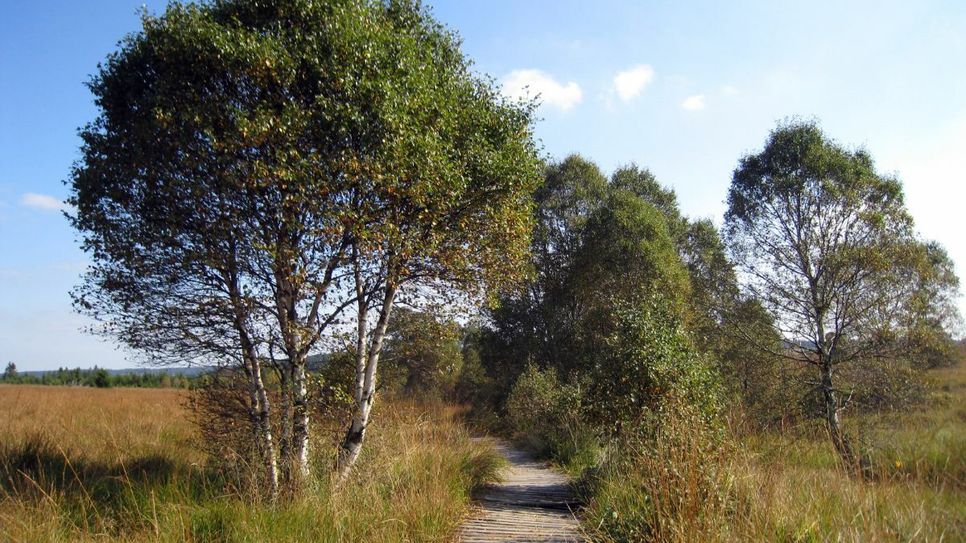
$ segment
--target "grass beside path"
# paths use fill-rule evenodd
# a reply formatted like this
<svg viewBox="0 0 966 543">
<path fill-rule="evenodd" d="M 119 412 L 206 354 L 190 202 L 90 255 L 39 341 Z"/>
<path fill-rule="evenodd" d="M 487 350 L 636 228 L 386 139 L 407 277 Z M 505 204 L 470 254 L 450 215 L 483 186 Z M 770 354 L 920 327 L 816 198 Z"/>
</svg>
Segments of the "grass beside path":
<svg viewBox="0 0 966 543">
<path fill-rule="evenodd" d="M 501 459 L 489 446 L 472 442 L 454 407 L 397 402 L 386 404 L 375 414 L 366 449 L 350 481 L 333 493 L 326 477 L 304 499 L 272 507 L 226 494 L 193 446 L 195 432 L 181 407 L 184 391 L 172 390 L 68 388 L 0 385 L 0 507 L 0 541 L 322 541 L 411 542 L 451 540 L 468 507 L 471 491 L 495 477 Z"/>
</svg>

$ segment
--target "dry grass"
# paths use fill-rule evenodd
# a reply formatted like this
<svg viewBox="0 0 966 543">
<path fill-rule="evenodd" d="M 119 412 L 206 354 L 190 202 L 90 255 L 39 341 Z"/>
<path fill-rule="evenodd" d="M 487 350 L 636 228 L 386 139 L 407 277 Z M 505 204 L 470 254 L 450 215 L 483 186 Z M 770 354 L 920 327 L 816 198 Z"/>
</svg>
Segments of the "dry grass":
<svg viewBox="0 0 966 543">
<path fill-rule="evenodd" d="M 735 518 L 736 531 L 750 538 L 762 537 L 780 541 L 962 541 L 966 536 L 966 493 L 960 488 L 943 483 L 933 484 L 929 481 L 885 476 L 869 481 L 846 476 L 827 443 L 818 439 L 794 439 L 774 437 L 747 443 L 748 448 L 736 463 L 741 501 L 740 513 Z"/>
<path fill-rule="evenodd" d="M 932 373 L 937 391 L 928 406 L 908 412 L 856 417 L 847 421 L 873 463 L 874 479 L 866 480 L 847 475 L 819 424 L 782 433 L 728 432 L 722 441 L 711 439 L 690 425 L 670 423 L 665 436 L 644 446 L 624 445 L 610 451 L 610 460 L 596 473 L 589 471 L 589 505 L 584 526 L 595 541 L 652 541 L 673 542 L 704 541 L 860 542 L 871 541 L 966 541 L 966 365 Z"/>
<path fill-rule="evenodd" d="M 584 528 L 592 540 L 606 542 L 643 541 L 681 542 L 704 541 L 727 541 L 732 510 L 735 504 L 736 486 L 732 453 L 728 442 L 694 416 L 668 410 L 664 421 L 654 435 L 636 438 L 630 435 L 611 445 L 607 459 L 596 473 L 592 469 L 584 475 L 588 505 Z"/>
<path fill-rule="evenodd" d="M 29 439 L 42 437 L 71 453 L 72 457 L 94 458 L 104 460 L 121 461 L 147 454 L 169 453 L 192 462 L 203 460 L 198 456 L 191 456 L 191 441 L 195 435 L 193 426 L 186 417 L 182 405 L 187 391 L 172 389 L 112 388 L 108 389 L 22 385 L 0 385 L 0 413 L 5 413 L 0 422 L 0 442 L 8 446 Z"/>
<path fill-rule="evenodd" d="M 739 529 L 746 537 L 791 541 L 966 541 L 966 364 L 958 367 L 931 373 L 937 391 L 928 406 L 908 412 L 859 417 L 849 421 L 853 432 L 858 436 L 871 460 L 876 479 L 869 481 L 845 476 L 827 439 L 820 431 L 745 436 L 740 440 L 742 455 L 735 460 L 745 504 L 738 518 Z"/>
<path fill-rule="evenodd" d="M 224 487 L 194 447 L 195 431 L 182 408 L 183 392 L 172 390 L 128 389 L 95 389 L 13 386 L 0 388 L 0 505 L 0 541 L 384 541 L 449 541 L 464 512 L 472 489 L 495 476 L 499 461 L 492 451 L 471 441 L 452 407 L 395 402 L 376 413 L 365 453 L 352 480 L 335 491 L 325 475 L 303 499 L 274 506 L 261 505 L 223 492 Z M 325 474 L 331 451 L 319 450 L 315 461 Z"/>
</svg>

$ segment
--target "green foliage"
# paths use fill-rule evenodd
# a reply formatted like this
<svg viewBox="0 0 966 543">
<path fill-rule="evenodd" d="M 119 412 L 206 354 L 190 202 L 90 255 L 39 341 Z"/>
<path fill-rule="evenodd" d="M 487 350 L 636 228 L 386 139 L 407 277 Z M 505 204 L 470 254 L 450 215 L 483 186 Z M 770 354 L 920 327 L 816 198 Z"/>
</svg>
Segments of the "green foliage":
<svg viewBox="0 0 966 543">
<path fill-rule="evenodd" d="M 261 425 L 265 464 L 273 466 L 274 446 L 263 423 L 272 407 L 261 399 L 261 361 L 290 366 L 280 372 L 293 413 L 283 434 L 304 446 L 308 429 L 304 380 L 306 358 L 350 306 L 358 309 L 363 324 L 365 308 L 385 299 L 381 312 L 388 319 L 395 296 L 417 305 L 432 295 L 468 297 L 477 302 L 505 291 L 525 276 L 532 222 L 530 197 L 539 182 L 539 161 L 532 136 L 533 104 L 508 101 L 492 81 L 473 73 L 457 38 L 416 1 L 333 0 L 225 1 L 196 4 L 171 3 L 160 16 L 143 16 L 143 30 L 126 38 L 90 81 L 99 116 L 81 130 L 82 154 L 71 175 L 71 203 L 78 210 L 71 220 L 93 262 L 83 284 L 73 291 L 76 308 L 103 323 L 102 330 L 158 362 L 173 360 L 247 369 L 252 424 Z M 282 455 L 282 471 L 292 471 L 290 460 L 301 455 Z M 376 364 L 380 332 L 373 337 L 372 364 Z"/>
<path fill-rule="evenodd" d="M 480 361 L 480 328 L 476 323 L 472 323 L 463 328 L 461 351 L 463 362 L 454 392 L 458 401 L 475 403 L 474 399 L 476 395 L 492 390 L 489 384 L 490 379 Z"/>
<path fill-rule="evenodd" d="M 530 195 L 539 183 L 539 163 L 532 137 L 532 105 L 506 101 L 492 82 L 477 76 L 470 69 L 470 62 L 460 52 L 458 38 L 435 21 L 427 10 L 414 2 L 403 1 L 367 6 L 382 24 L 374 26 L 376 34 L 364 36 L 358 46 L 371 49 L 360 62 L 362 78 L 377 91 L 348 101 L 365 114 L 365 138 L 373 143 L 374 156 L 363 155 L 352 215 L 354 245 L 374 275 L 385 268 L 387 284 L 444 282 L 474 295 L 494 296 L 517 283 L 525 274 L 532 223 Z M 376 65 L 368 66 L 370 51 Z M 367 24 L 360 30 L 372 32 Z"/>
<path fill-rule="evenodd" d="M 538 163 L 531 135 L 531 107 L 505 101 L 492 83 L 472 74 L 455 37 L 415 2 L 334 1 L 257 3 L 236 0 L 202 5 L 172 4 L 161 17 L 145 16 L 143 31 L 126 39 L 93 79 L 90 86 L 100 110 L 99 118 L 82 130 L 83 156 L 72 174 L 74 222 L 95 262 L 85 284 L 75 292 L 79 309 L 105 317 L 109 330 L 137 348 L 184 357 L 226 356 L 224 342 L 204 339 L 203 331 L 237 344 L 235 318 L 240 306 L 256 323 L 280 319 L 254 311 L 261 296 L 294 308 L 295 317 L 274 324 L 287 338 L 328 321 L 310 310 L 317 295 L 337 309 L 347 293 L 331 285 L 334 268 L 344 264 L 349 243 L 373 266 L 385 259 L 395 282 L 415 277 L 449 281 L 477 294 L 488 287 L 498 291 L 522 276 L 531 224 L 529 196 L 538 182 Z M 286 346 L 287 350 L 310 351 L 315 334 L 308 333 L 309 345 Z M 236 282 L 240 302 L 225 298 Z"/>
<path fill-rule="evenodd" d="M 700 256 L 714 251 L 698 241 L 716 236 L 712 228 L 706 236 L 695 235 L 693 244 L 685 245 L 687 224 L 678 212 L 675 194 L 659 185 L 649 172 L 632 166 L 616 171 L 609 183 L 594 164 L 575 155 L 547 168 L 545 185 L 535 193 L 537 222 L 532 249 L 536 277 L 519 293 L 502 299 L 500 307 L 492 312 L 492 325 L 484 329 L 481 354 L 483 363 L 499 390 L 495 397 L 504 398 L 523 367 L 520 361 L 531 360 L 541 367 L 556 367 L 565 379 L 582 372 L 591 361 L 600 344 L 614 326 L 611 318 L 615 304 L 629 303 L 661 293 L 674 307 L 672 313 L 685 315 L 691 291 L 689 275 L 703 273 L 705 266 Z M 704 290 L 717 289 L 717 282 L 728 274 L 705 273 L 712 278 L 701 283 Z M 686 260 L 681 256 L 687 251 L 695 254 Z"/>
<path fill-rule="evenodd" d="M 654 175 L 648 169 L 642 169 L 635 165 L 622 167 L 615 171 L 611 178 L 610 186 L 612 191 L 626 191 L 654 207 L 664 215 L 667 221 L 669 233 L 676 241 L 682 239 L 685 235 L 688 222 L 681 214 L 676 194 L 673 190 L 660 184 Z"/>
<path fill-rule="evenodd" d="M 950 299 L 955 297 L 958 282 L 941 247 L 918 240 L 904 202 L 901 184 L 897 179 L 876 173 L 871 157 L 863 150 L 848 150 L 826 137 L 815 123 L 791 121 L 780 125 L 771 134 L 762 152 L 742 158 L 729 191 L 726 232 L 732 254 L 744 272 L 746 290 L 770 313 L 779 332 L 800 345 L 781 354 L 819 370 L 809 380 L 822 382 L 822 413 L 840 412 L 849 402 L 844 396 L 862 399 L 867 406 L 904 405 L 909 399 L 920 398 L 910 366 L 941 365 L 949 356 L 948 333 L 957 317 Z"/>
<path fill-rule="evenodd" d="M 815 123 L 789 122 L 773 130 L 763 152 L 743 158 L 735 173 L 729 196 L 726 231 L 733 256 L 749 276 L 746 286 L 775 317 L 779 328 L 796 339 L 807 339 L 815 345 L 815 356 L 845 362 L 871 352 L 883 353 L 889 334 L 905 334 L 911 327 L 905 322 L 914 315 L 931 311 L 914 301 L 917 296 L 936 300 L 953 294 L 958 282 L 943 263 L 944 252 L 934 244 L 923 244 L 915 238 L 912 221 L 905 208 L 900 181 L 876 173 L 871 157 L 863 150 L 849 151 L 826 137 Z M 931 304 L 937 310 L 949 310 L 948 304 Z"/>
<path fill-rule="evenodd" d="M 958 281 L 946 264 L 941 248 L 918 240 L 897 178 L 876 173 L 872 158 L 863 150 L 849 150 L 826 137 L 814 122 L 791 121 L 779 125 L 770 135 L 762 152 L 742 158 L 729 190 L 725 232 L 732 255 L 743 273 L 745 291 L 769 312 L 779 333 L 791 344 L 775 354 L 809 368 L 799 386 L 805 389 L 805 405 L 810 414 L 823 417 L 833 445 L 846 465 L 868 475 L 868 463 L 842 427 L 842 413 L 855 401 L 867 408 L 898 407 L 924 398 L 910 359 L 917 354 L 927 360 L 942 342 L 934 339 L 948 333 Z"/>
<path fill-rule="evenodd" d="M 597 165 L 577 155 L 570 155 L 560 162 L 550 164 L 546 167 L 543 183 L 534 194 L 536 221 L 532 252 L 539 278 L 547 282 L 562 280 L 558 274 L 565 270 L 571 258 L 578 252 L 580 244 L 580 233 L 588 218 L 602 203 L 608 191 L 608 181 L 600 171 Z"/>
<path fill-rule="evenodd" d="M 506 402 L 506 412 L 510 427 L 525 445 L 539 454 L 551 457 L 569 469 L 581 469 L 595 464 L 600 448 L 597 442 L 595 432 L 585 423 L 582 391 L 579 386 L 562 383 L 553 369 L 542 370 L 529 363 L 512 388 Z"/>
<path fill-rule="evenodd" d="M 678 250 L 687 269 L 691 284 L 691 296 L 688 303 L 688 325 L 700 350 L 711 353 L 724 364 L 733 364 L 741 362 L 731 357 L 724 344 L 736 334 L 727 328 L 736 318 L 736 306 L 740 305 L 737 281 L 732 264 L 727 256 L 726 249 L 717 229 L 709 219 L 686 222 L 683 236 L 677 240 Z"/>
<path fill-rule="evenodd" d="M 569 285 L 573 290 L 575 298 L 586 307 L 607 306 L 615 301 L 645 298 L 660 294 L 680 312 L 690 292 L 689 278 L 678 254 L 665 216 L 649 203 L 627 191 L 616 189 L 608 196 L 603 205 L 591 216 L 582 232 L 582 245 L 571 272 Z"/>
<path fill-rule="evenodd" d="M 668 305 L 659 298 L 642 304 L 619 306 L 615 309 L 616 326 L 590 364 L 584 397 L 595 426 L 607 436 L 640 430 L 647 432 L 661 425 L 670 405 L 679 404 L 694 410 L 706 423 L 711 423 L 719 413 L 721 402 L 717 375 L 708 360 L 697 352 Z"/>
<path fill-rule="evenodd" d="M 910 249 L 918 253 L 918 264 L 906 280 L 914 285 L 908 305 L 908 317 L 904 324 L 905 334 L 900 340 L 913 366 L 919 368 L 950 367 L 958 361 L 955 343 L 950 335 L 963 327 L 962 317 L 958 311 L 956 300 L 959 295 L 959 279 L 955 272 L 955 266 L 945 249 L 936 242 L 915 245 Z"/>
<path fill-rule="evenodd" d="M 401 308 L 395 314 L 387 331 L 383 354 L 384 388 L 410 396 L 421 396 L 452 397 L 463 365 L 460 338 L 461 330 L 456 322 L 441 320 L 431 312 L 422 312 Z"/>
<path fill-rule="evenodd" d="M 668 233 L 682 262 L 686 266 L 690 283 L 690 290 L 685 308 L 689 327 L 693 333 L 698 346 L 702 351 L 712 352 L 720 358 L 723 354 L 719 344 L 724 334 L 720 328 L 725 314 L 737 301 L 737 284 L 732 265 L 726 256 L 726 249 L 713 223 L 709 219 L 691 220 L 682 215 L 675 192 L 671 189 L 661 185 L 650 171 L 632 165 L 618 169 L 612 176 L 611 184 L 612 190 L 622 190 L 630 193 L 651 205 L 664 215 Z"/>
<path fill-rule="evenodd" d="M 619 436 L 648 435 L 659 430 L 676 409 L 684 408 L 694 413 L 706 428 L 715 428 L 721 404 L 717 375 L 705 358 L 698 354 L 666 304 L 653 302 L 634 306 L 619 306 L 611 318 L 614 329 L 598 346 L 582 373 L 572 376 L 570 382 L 562 382 L 554 368 L 542 369 L 530 363 L 513 386 L 505 404 L 505 409 L 513 430 L 539 452 L 551 456 L 563 464 L 582 469 L 595 465 L 598 448 Z"/>
<path fill-rule="evenodd" d="M 807 392 L 801 385 L 801 367 L 791 364 L 780 356 L 784 345 L 783 339 L 775 329 L 772 317 L 755 298 L 737 300 L 724 314 L 724 334 L 719 338 L 717 349 L 721 354 L 715 361 L 725 392 L 735 404 L 740 405 L 747 419 L 757 427 L 764 427 L 782 424 L 802 417 L 800 401 Z"/>
<path fill-rule="evenodd" d="M 523 360 L 532 360 L 542 366 L 552 365 L 565 371 L 578 365 L 579 347 L 575 339 L 582 309 L 573 298 L 574 294 L 568 283 L 571 271 L 583 245 L 582 232 L 590 216 L 599 209 L 608 190 L 607 180 L 596 165 L 576 155 L 571 155 L 561 162 L 548 165 L 545 172 L 545 183 L 533 194 L 536 220 L 531 247 L 531 257 L 535 275 L 525 287 L 500 299 L 500 304 L 489 312 L 493 324 L 482 327 L 480 341 L 481 361 L 495 386 L 493 394 L 488 395 L 497 403 L 502 402 L 523 369 Z"/>
<path fill-rule="evenodd" d="M 41 385 L 52 386 L 82 386 L 102 388 L 119 387 L 144 388 L 188 388 L 197 385 L 203 377 L 190 377 L 182 374 L 153 371 L 122 373 L 111 373 L 107 370 L 95 367 L 91 369 L 73 368 L 75 369 L 60 368 L 55 371 L 45 372 L 40 375 L 22 373 L 0 377 L 0 383 L 9 384 Z"/>
</svg>

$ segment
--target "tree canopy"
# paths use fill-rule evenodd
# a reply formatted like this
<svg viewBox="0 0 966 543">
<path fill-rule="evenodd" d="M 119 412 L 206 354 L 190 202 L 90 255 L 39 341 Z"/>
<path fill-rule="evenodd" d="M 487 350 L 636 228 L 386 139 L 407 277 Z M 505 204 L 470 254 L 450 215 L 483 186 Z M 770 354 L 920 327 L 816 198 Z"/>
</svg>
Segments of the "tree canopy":
<svg viewBox="0 0 966 543">
<path fill-rule="evenodd" d="M 252 422 L 261 428 L 261 446 L 272 481 L 277 478 L 272 462 L 281 455 L 284 473 L 308 475 L 308 420 L 305 361 L 354 308 L 360 345 L 369 343 L 358 403 L 370 402 L 382 332 L 397 293 L 419 300 L 430 289 L 457 289 L 478 298 L 505 289 L 523 276 L 531 227 L 529 197 L 538 180 L 538 163 L 531 135 L 532 106 L 504 100 L 490 81 L 472 73 L 456 38 L 415 1 L 283 0 L 264 2 L 226 0 L 203 4 L 171 4 L 161 16 L 143 16 L 143 30 L 126 38 L 89 83 L 99 110 L 98 118 L 82 130 L 82 156 L 71 176 L 73 223 L 93 261 L 84 283 L 75 292 L 76 306 L 103 322 L 103 329 L 154 360 L 236 365 L 248 374 Z M 272 412 L 261 371 L 267 363 L 283 385 L 279 410 L 286 419 L 278 455 L 268 420 Z M 380 323 L 370 332 L 368 306 L 377 308 Z"/>
<path fill-rule="evenodd" d="M 933 298 L 955 286 L 955 280 L 942 270 L 940 250 L 919 240 L 904 202 L 901 184 L 896 178 L 876 173 L 871 157 L 863 150 L 849 150 L 826 137 L 815 123 L 792 121 L 777 126 L 761 152 L 744 157 L 735 172 L 729 195 L 725 229 L 730 249 L 749 293 L 769 311 L 782 335 L 793 346 L 777 353 L 818 369 L 815 388 L 834 444 L 849 464 L 859 461 L 841 426 L 840 415 L 856 392 L 868 386 L 868 382 L 842 380 L 841 366 L 877 363 L 881 371 L 890 367 L 883 362 L 908 354 L 908 342 L 901 340 L 915 329 L 907 323 L 919 311 L 941 310 L 944 304 L 932 305 L 930 310 L 915 302 L 918 295 Z"/>
<path fill-rule="evenodd" d="M 503 298 L 501 306 L 492 312 L 481 336 L 482 361 L 505 398 L 513 387 L 513 405 L 522 403 L 528 386 L 558 379 L 572 392 L 561 392 L 570 410 L 576 402 L 603 437 L 661 407 L 668 394 L 679 395 L 682 401 L 700 400 L 710 413 L 718 395 L 713 387 L 700 391 L 715 380 L 709 358 L 702 352 L 725 352 L 718 301 L 737 296 L 734 276 L 715 228 L 707 221 L 689 221 L 680 212 L 675 193 L 659 184 L 650 171 L 634 166 L 620 167 L 608 180 L 594 164 L 576 155 L 547 166 L 544 186 L 534 194 L 537 220 L 532 249 L 535 277 L 521 292 Z M 520 376 L 528 360 L 534 365 L 525 378 Z"/>
</svg>

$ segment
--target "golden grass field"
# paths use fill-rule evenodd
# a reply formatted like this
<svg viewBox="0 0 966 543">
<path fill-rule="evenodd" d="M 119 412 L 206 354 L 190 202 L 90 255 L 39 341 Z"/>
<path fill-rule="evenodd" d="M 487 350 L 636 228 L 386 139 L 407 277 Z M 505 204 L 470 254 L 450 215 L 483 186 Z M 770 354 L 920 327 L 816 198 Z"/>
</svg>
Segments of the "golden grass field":
<svg viewBox="0 0 966 543">
<path fill-rule="evenodd" d="M 182 405 L 188 392 L 174 389 L 103 389 L 0 385 L 0 541 L 357 541 L 362 542 L 451 541 L 468 505 L 471 490 L 494 477 L 500 461 L 492 451 L 471 441 L 455 407 L 382 401 L 358 468 L 349 484 L 334 490 L 324 475 L 306 497 L 274 506 L 226 493 L 224 484 L 208 470 L 197 446 L 196 430 Z M 588 533 L 602 541 L 625 541 L 595 527 L 641 509 L 643 494 L 662 501 L 649 538 L 660 541 L 966 541 L 966 365 L 930 373 L 936 389 L 928 405 L 908 412 L 856 417 L 848 422 L 872 458 L 877 478 L 871 481 L 846 476 L 821 430 L 805 428 L 783 433 L 732 432 L 726 440 L 730 452 L 721 455 L 687 445 L 687 429 L 681 429 L 683 447 L 670 448 L 605 481 L 588 510 Z M 321 474 L 330 451 L 318 451 Z M 695 474 L 712 480 L 711 490 Z"/>
<path fill-rule="evenodd" d="M 491 450 L 472 442 L 452 407 L 395 402 L 376 413 L 366 450 L 353 479 L 333 493 L 325 476 L 304 498 L 271 507 L 224 493 L 224 488 L 207 469 L 195 445 L 195 430 L 182 406 L 186 392 L 168 389 L 102 389 L 0 385 L 0 522 L 0 541 L 367 541 L 382 542 L 450 540 L 466 510 L 471 489 L 494 477 L 500 460 Z"/>
<path fill-rule="evenodd" d="M 0 442 L 9 447 L 33 438 L 45 438 L 70 453 L 69 457 L 123 462 L 148 454 L 167 454 L 192 462 L 202 461 L 200 457 L 191 455 L 194 429 L 181 407 L 187 392 L 179 389 L 119 388 L 110 389 L 21 385 L 0 385 L 0 411 L 6 415 L 0 420 Z"/>
</svg>

